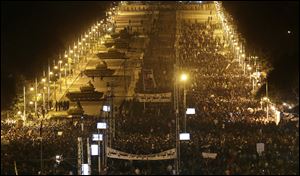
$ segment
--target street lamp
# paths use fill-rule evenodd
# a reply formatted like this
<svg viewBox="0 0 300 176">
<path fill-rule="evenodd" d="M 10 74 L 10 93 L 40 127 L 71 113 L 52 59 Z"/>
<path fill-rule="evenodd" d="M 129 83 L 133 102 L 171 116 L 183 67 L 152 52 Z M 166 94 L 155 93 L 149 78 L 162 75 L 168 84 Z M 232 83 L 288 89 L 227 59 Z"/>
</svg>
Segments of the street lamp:
<svg viewBox="0 0 300 176">
<path fill-rule="evenodd" d="M 107 129 L 107 123 L 105 122 L 98 122 L 97 125 L 97 129 L 98 133 L 97 135 L 93 134 L 96 136 L 97 136 L 98 141 L 99 151 L 101 154 L 100 149 L 101 149 L 100 146 L 100 141 L 104 141 L 102 143 L 102 149 L 103 149 L 102 153 L 103 163 L 106 168 L 107 159 L 105 154 L 107 149 L 107 136 L 106 131 L 104 131 L 104 140 L 103 138 L 103 134 L 100 134 L 100 130 L 105 130 Z M 101 168 L 101 162 L 100 153 L 98 156 L 98 170 L 100 176 Z"/>
<path fill-rule="evenodd" d="M 178 175 L 180 172 L 180 140 L 182 140 L 182 135 L 180 132 L 179 134 L 180 128 L 179 126 L 180 122 L 178 114 L 179 113 L 178 109 L 178 105 L 177 103 L 174 105 L 176 108 L 176 151 L 177 155 L 176 164 L 176 170 Z M 186 131 L 186 96 L 185 83 L 188 79 L 188 75 L 186 73 L 182 73 L 179 77 L 179 81 L 182 82 L 183 82 L 184 94 L 183 108 L 184 116 L 184 131 Z M 177 86 L 177 80 L 178 80 L 177 76 L 176 76 L 175 92 L 180 89 L 178 89 L 176 88 Z M 176 70 L 176 65 L 175 68 Z M 176 100 L 177 101 L 178 103 L 178 100 Z"/>
<path fill-rule="evenodd" d="M 56 78 L 54 78 L 54 95 L 53 93 L 54 97 L 53 96 L 54 100 L 55 102 L 56 100 Z M 49 72 L 49 80 L 50 80 L 52 75 L 54 75 L 54 73 L 53 72 Z M 55 69 L 58 69 L 56 65 L 54 68 Z M 57 68 L 55 68 L 55 67 L 56 67 Z M 56 75 L 56 74 L 55 73 L 55 75 Z"/>
<path fill-rule="evenodd" d="M 180 79 L 181 81 L 185 82 L 188 78 L 187 74 L 183 73 L 182 75 L 181 73 Z"/>
<path fill-rule="evenodd" d="M 43 95 L 42 99 L 43 97 L 43 109 L 45 109 L 45 91 L 46 87 L 45 86 L 46 78 L 42 78 L 43 88 L 43 92 L 42 97 Z"/>
<path fill-rule="evenodd" d="M 67 76 L 66 78 L 67 74 L 66 71 L 68 70 L 65 68 L 69 65 L 66 63 L 65 62 L 65 66 L 63 70 L 64 70 L 64 73 L 65 85 L 67 89 Z"/>
<path fill-rule="evenodd" d="M 186 131 L 186 112 L 185 114 L 186 108 L 186 91 L 185 84 L 188 79 L 188 75 L 184 73 L 182 73 L 180 77 L 180 79 L 183 83 L 184 95 L 183 107 L 184 111 L 184 131 Z"/>
<path fill-rule="evenodd" d="M 61 68 L 62 60 L 59 60 L 59 70 L 61 70 Z M 59 72 L 59 79 L 61 79 L 61 72 Z"/>
<path fill-rule="evenodd" d="M 26 93 L 25 95 L 26 90 L 25 92 L 26 88 L 27 87 L 23 86 L 23 95 L 24 93 L 23 97 L 24 95 L 23 99 L 24 103 L 23 101 L 24 104 L 23 117 L 22 121 L 23 119 L 25 123 L 26 117 Z"/>
</svg>

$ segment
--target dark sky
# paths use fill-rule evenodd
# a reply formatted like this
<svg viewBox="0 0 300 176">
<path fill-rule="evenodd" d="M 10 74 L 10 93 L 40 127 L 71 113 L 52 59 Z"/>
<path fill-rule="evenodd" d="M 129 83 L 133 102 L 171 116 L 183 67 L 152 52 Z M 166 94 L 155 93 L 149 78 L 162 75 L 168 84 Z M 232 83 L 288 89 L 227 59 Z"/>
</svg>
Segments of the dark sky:
<svg viewBox="0 0 300 176">
<path fill-rule="evenodd" d="M 245 2 L 229 1 L 223 3 L 225 8 L 228 10 L 233 17 L 238 27 L 238 30 L 246 40 L 248 46 L 246 49 L 264 56 L 272 65 L 274 69 L 269 73 L 268 78 L 270 94 L 273 100 L 281 101 L 289 101 L 294 103 L 296 101 L 294 91 L 299 91 L 299 1 L 247 1 Z M 291 34 L 286 33 L 290 30 Z M 261 92 L 265 93 L 264 88 Z"/>
<path fill-rule="evenodd" d="M 108 4 L 107 2 L 94 1 L 88 2 L 82 2 L 78 1 L 70 2 L 14 2 L 1 2 L 1 38 L 2 45 L 1 50 L 1 70 L 5 72 L 18 72 L 24 74 L 29 78 L 34 77 L 36 73 L 41 73 L 41 66 L 47 64 L 47 59 L 52 58 L 63 51 L 79 37 L 84 32 L 98 19 L 103 18 L 104 11 Z"/>
<path fill-rule="evenodd" d="M 36 75 L 41 76 L 43 67 L 45 67 L 48 59 L 53 60 L 57 55 L 63 51 L 71 44 L 97 20 L 104 17 L 104 10 L 108 7 L 109 2 L 98 1 L 48 2 L 17 2 L 1 1 L 1 107 L 9 101 L 15 75 L 25 75 L 26 78 L 33 79 Z M 298 39 L 299 25 L 299 4 L 297 1 L 291 2 L 286 1 L 266 2 L 238 2 L 232 1 L 223 3 L 225 7 L 234 18 L 238 25 L 238 29 L 246 39 L 251 49 L 270 54 L 271 61 L 275 67 L 276 72 L 273 79 L 279 76 L 283 81 L 287 76 L 294 75 L 298 75 L 299 71 L 298 66 L 298 61 L 299 57 L 283 57 L 289 49 L 293 53 L 298 53 L 299 43 Z M 292 35 L 287 35 L 287 30 L 292 30 Z M 7 78 L 12 73 L 13 77 Z"/>
<path fill-rule="evenodd" d="M 52 2 L 42 1 L 38 2 L 30 1 L 27 2 L 23 1 L 1 1 L 1 108 L 6 107 L 14 94 L 14 90 L 15 78 L 22 74 L 28 79 L 34 79 L 36 76 L 41 77 L 43 68 L 47 66 L 48 59 L 52 60 L 64 51 L 71 44 L 78 39 L 83 32 L 87 31 L 88 28 L 98 20 L 104 18 L 105 13 L 105 9 L 109 6 L 110 2 L 106 1 L 84 1 L 62 2 L 56 1 Z"/>
</svg>

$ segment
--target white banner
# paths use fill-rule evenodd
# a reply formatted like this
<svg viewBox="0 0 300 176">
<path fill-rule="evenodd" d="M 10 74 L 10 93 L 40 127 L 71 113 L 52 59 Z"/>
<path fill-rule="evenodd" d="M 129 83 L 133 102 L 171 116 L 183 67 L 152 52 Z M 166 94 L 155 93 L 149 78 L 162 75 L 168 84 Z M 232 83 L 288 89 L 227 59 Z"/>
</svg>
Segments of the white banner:
<svg viewBox="0 0 300 176">
<path fill-rule="evenodd" d="M 161 93 L 151 94 L 147 94 L 137 93 L 136 96 L 138 101 L 141 102 L 171 102 L 171 97 L 172 93 L 170 92 L 166 93 Z"/>
<path fill-rule="evenodd" d="M 112 158 L 128 160 L 165 160 L 172 159 L 176 158 L 176 154 L 175 149 L 176 148 L 155 154 L 144 155 L 140 155 L 132 154 L 120 151 L 107 147 L 107 157 Z"/>
<path fill-rule="evenodd" d="M 259 154 L 261 154 L 264 150 L 264 143 L 257 143 L 256 145 L 258 155 Z"/>
</svg>

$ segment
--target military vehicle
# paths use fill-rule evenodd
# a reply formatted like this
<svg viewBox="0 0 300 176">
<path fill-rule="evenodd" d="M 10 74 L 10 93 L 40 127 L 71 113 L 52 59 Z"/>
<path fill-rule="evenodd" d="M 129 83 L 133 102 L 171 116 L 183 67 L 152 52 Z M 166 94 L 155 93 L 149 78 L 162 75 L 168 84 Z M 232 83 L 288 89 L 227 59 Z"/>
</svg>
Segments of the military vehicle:
<svg viewBox="0 0 300 176">
<path fill-rule="evenodd" d="M 114 44 L 115 48 L 120 49 L 128 49 L 129 47 L 129 41 L 128 40 L 117 38 L 119 39 L 115 39 L 115 43 Z"/>
<path fill-rule="evenodd" d="M 84 86 L 80 87 L 80 91 L 76 91 L 70 92 L 67 93 L 66 96 L 70 101 L 100 101 L 104 93 L 102 92 L 95 91 L 95 88 L 91 82 L 89 81 L 87 86 Z"/>
<path fill-rule="evenodd" d="M 106 52 L 101 52 L 97 54 L 98 58 L 103 59 L 124 59 L 125 53 L 124 53 L 117 51 L 118 50 L 113 48 L 111 49 L 110 49 Z"/>
<path fill-rule="evenodd" d="M 101 63 L 97 65 L 95 69 L 86 69 L 84 72 L 85 75 L 89 77 L 101 77 L 112 76 L 114 74 L 115 70 L 109 69 L 108 70 L 106 62 L 101 62 Z"/>
<path fill-rule="evenodd" d="M 71 117 L 82 116 L 84 113 L 84 111 L 79 101 L 77 101 L 77 105 L 73 107 L 72 107 L 67 111 L 68 115 L 71 115 Z"/>
</svg>

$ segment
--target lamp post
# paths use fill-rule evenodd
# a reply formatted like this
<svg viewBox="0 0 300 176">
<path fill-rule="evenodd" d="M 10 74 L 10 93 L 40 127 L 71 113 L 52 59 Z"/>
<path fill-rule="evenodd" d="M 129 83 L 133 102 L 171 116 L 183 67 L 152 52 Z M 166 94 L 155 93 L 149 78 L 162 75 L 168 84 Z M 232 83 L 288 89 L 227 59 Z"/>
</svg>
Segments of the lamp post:
<svg viewBox="0 0 300 176">
<path fill-rule="evenodd" d="M 49 111 L 51 107 L 50 106 L 50 102 L 49 104 L 50 100 L 50 66 L 48 61 L 48 73 L 47 88 L 47 111 Z"/>
<path fill-rule="evenodd" d="M 98 155 L 98 170 L 100 176 L 101 174 L 101 155 L 100 148 L 101 150 L 100 144 L 100 140 L 98 140 L 98 152 L 99 150 Z M 100 134 L 99 129 L 97 129 L 98 133 L 98 137 Z"/>
<path fill-rule="evenodd" d="M 266 81 L 266 90 L 267 104 L 267 121 L 269 118 L 269 106 L 268 108 L 269 103 L 268 92 L 268 81 Z"/>
<path fill-rule="evenodd" d="M 102 156 L 104 168 L 108 167 L 107 166 L 107 160 L 106 156 L 107 148 L 107 135 L 106 131 L 107 127 L 107 123 L 105 122 L 98 122 L 97 124 L 98 136 L 100 140 L 101 138 L 102 135 L 102 148 L 103 148 L 102 152 Z M 99 139 L 98 142 L 99 149 L 98 164 L 98 171 L 100 176 L 101 168 L 101 162 L 100 153 L 101 155 L 100 148 L 100 141 Z M 99 133 L 99 130 L 103 130 L 104 136 Z M 109 107 L 105 107 L 107 108 Z M 107 110 L 109 109 L 105 109 Z"/>
<path fill-rule="evenodd" d="M 45 78 L 42 78 L 43 86 L 43 98 L 42 96 L 43 100 L 43 108 L 45 111 L 45 90 L 44 92 L 45 88 L 45 84 L 46 80 Z"/>
<path fill-rule="evenodd" d="M 26 119 L 26 88 L 27 87 L 23 86 L 23 97 L 24 105 L 23 118 L 24 122 Z"/>
<path fill-rule="evenodd" d="M 59 73 L 60 87 L 60 94 L 62 92 L 61 79 L 61 68 L 62 60 L 59 60 Z"/>
<path fill-rule="evenodd" d="M 37 88 L 38 90 L 37 78 L 35 78 L 35 115 L 37 115 Z"/>
<path fill-rule="evenodd" d="M 176 152 L 176 156 L 175 165 L 176 173 L 179 174 L 180 162 L 180 151 L 179 134 L 179 114 L 178 105 L 179 107 L 178 100 L 178 84 L 177 67 L 175 63 L 174 65 L 174 79 L 175 77 L 174 84 L 174 96 L 173 94 L 174 108 L 175 114 L 176 120 L 175 126 L 176 124 L 176 130 L 175 134 L 176 138 L 175 137 Z"/>
<path fill-rule="evenodd" d="M 183 105 L 184 119 L 184 130 L 186 133 L 186 112 L 185 114 L 186 108 L 186 92 L 185 83 L 188 79 L 188 75 L 184 73 L 182 73 L 180 79 L 183 83 L 184 96 L 183 99 L 184 97 L 183 101 Z"/>
<path fill-rule="evenodd" d="M 67 73 L 66 72 L 67 68 L 65 68 L 69 65 L 66 63 L 65 64 L 64 71 L 64 75 L 66 90 L 67 88 L 67 75 L 66 77 Z"/>
</svg>

